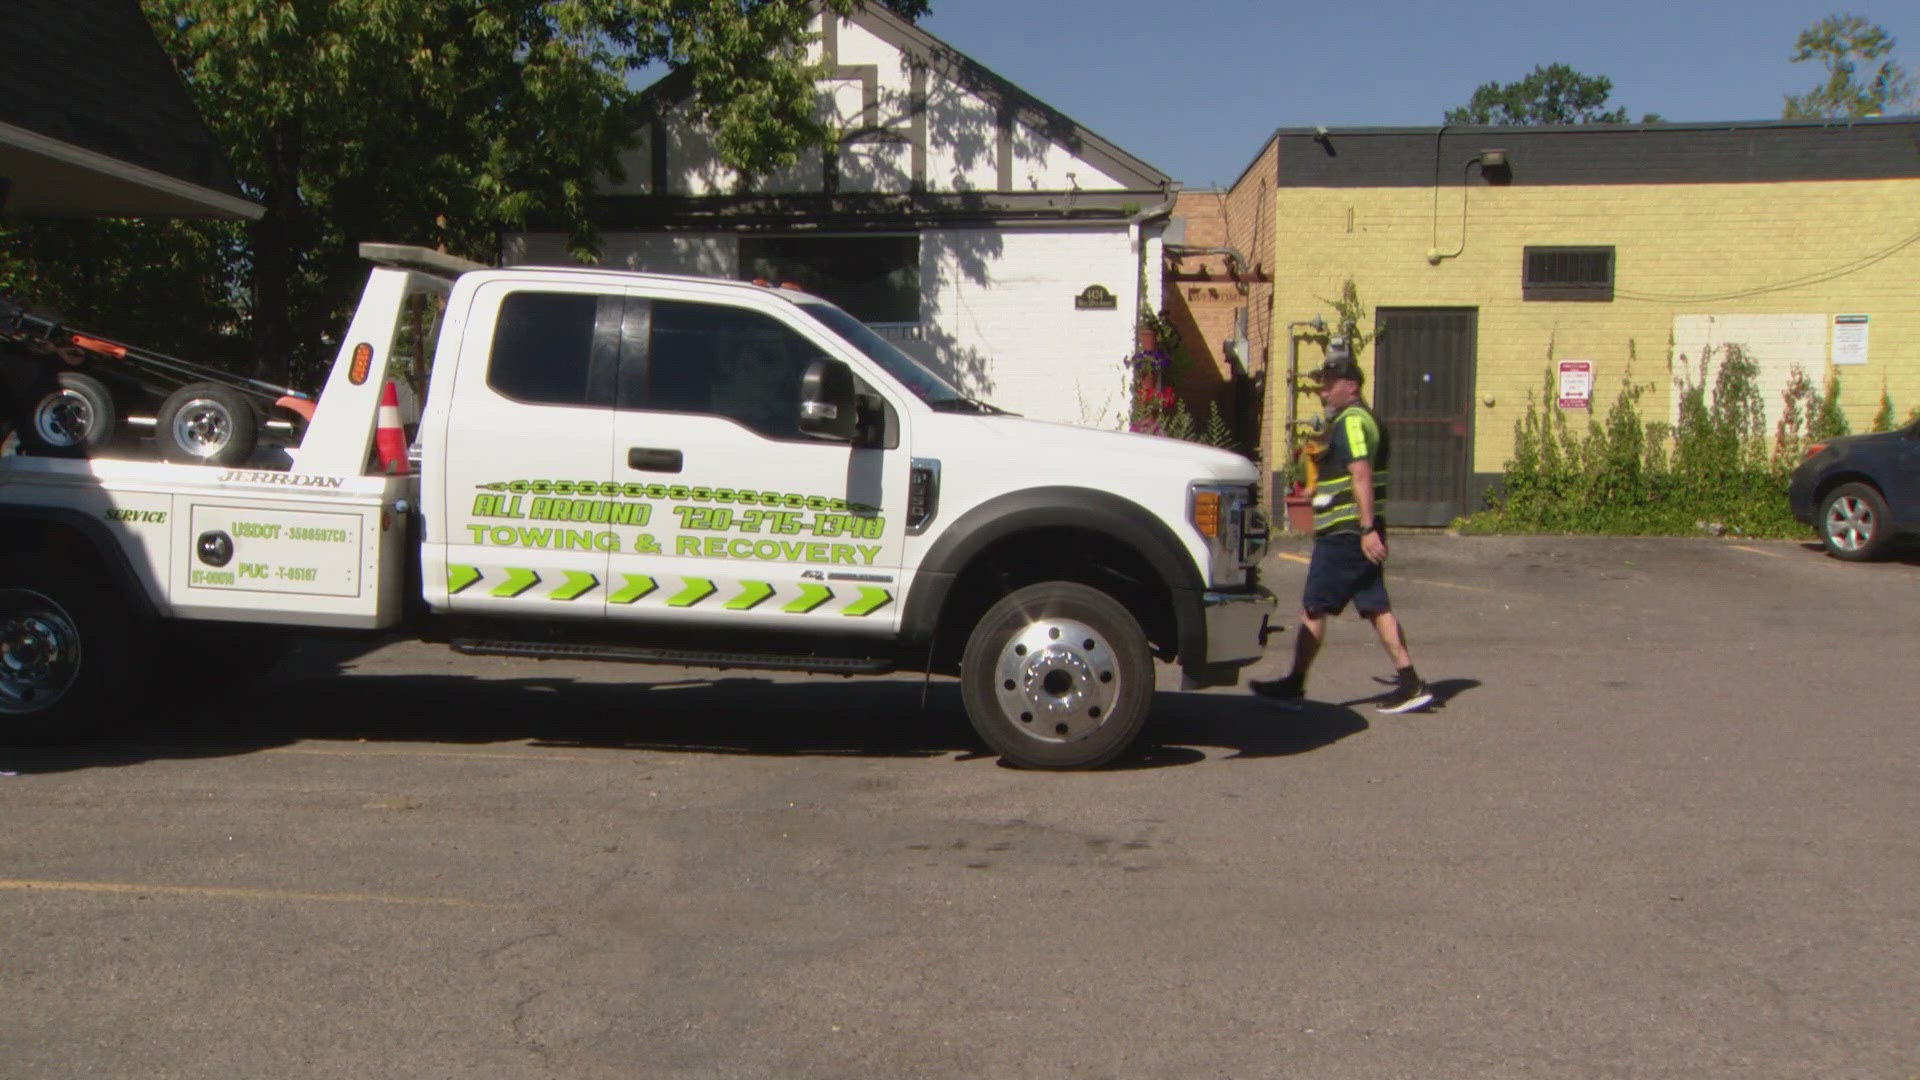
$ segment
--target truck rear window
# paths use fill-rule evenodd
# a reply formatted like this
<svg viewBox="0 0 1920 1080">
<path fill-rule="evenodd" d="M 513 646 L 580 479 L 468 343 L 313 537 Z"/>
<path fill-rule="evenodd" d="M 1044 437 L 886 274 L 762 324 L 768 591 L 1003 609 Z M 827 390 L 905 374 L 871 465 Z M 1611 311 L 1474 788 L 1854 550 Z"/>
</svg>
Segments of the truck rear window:
<svg viewBox="0 0 1920 1080">
<path fill-rule="evenodd" d="M 596 313 L 600 298 L 590 294 L 517 292 L 505 297 L 499 309 L 487 372 L 488 385 L 501 394 L 518 401 L 535 404 L 587 405 Z"/>
</svg>

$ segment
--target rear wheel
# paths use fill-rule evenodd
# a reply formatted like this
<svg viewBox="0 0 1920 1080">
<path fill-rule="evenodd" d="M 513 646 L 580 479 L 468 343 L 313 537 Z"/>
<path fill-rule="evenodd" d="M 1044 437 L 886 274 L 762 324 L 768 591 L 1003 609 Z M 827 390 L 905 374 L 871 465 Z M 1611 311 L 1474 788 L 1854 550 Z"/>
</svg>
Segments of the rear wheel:
<svg viewBox="0 0 1920 1080">
<path fill-rule="evenodd" d="M 1886 504 L 1879 492 L 1869 485 L 1857 482 L 1844 484 L 1833 490 L 1823 502 L 1819 520 L 1821 536 L 1829 553 L 1838 558 L 1850 561 L 1864 561 L 1874 559 L 1883 553 L 1892 539 L 1892 528 Z"/>
<path fill-rule="evenodd" d="M 102 730 L 111 714 L 111 703 L 126 680 L 128 631 L 124 606 L 79 569 L 63 562 L 27 556 L 0 569 L 0 742 L 22 746 L 79 739 Z"/>
<path fill-rule="evenodd" d="M 119 422 L 118 411 L 108 387 L 92 376 L 76 371 L 59 371 L 32 396 L 27 409 L 19 424 L 19 433 L 23 451 L 32 454 L 75 457 L 88 456 L 105 447 L 113 438 Z"/>
<path fill-rule="evenodd" d="M 1063 769 L 1094 768 L 1112 761 L 1132 744 L 1145 722 L 1153 691 L 1153 664 L 1146 635 L 1132 615 L 1108 594 L 1078 583 L 1053 581 L 1027 586 L 1007 595 L 987 611 L 972 630 L 962 658 L 961 682 L 967 715 L 979 736 L 1011 763 L 1034 768 Z"/>
<path fill-rule="evenodd" d="M 200 382 L 184 385 L 167 397 L 156 419 L 155 439 L 162 459 L 170 462 L 230 466 L 244 464 L 252 455 L 258 438 L 259 420 L 250 401 L 240 392 L 218 383 Z"/>
</svg>

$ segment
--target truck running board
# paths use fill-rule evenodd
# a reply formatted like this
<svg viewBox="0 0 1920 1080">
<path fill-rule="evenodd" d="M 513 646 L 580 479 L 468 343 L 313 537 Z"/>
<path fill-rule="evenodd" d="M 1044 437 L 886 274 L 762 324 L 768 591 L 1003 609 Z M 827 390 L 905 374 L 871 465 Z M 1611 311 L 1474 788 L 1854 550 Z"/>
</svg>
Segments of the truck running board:
<svg viewBox="0 0 1920 1080">
<path fill-rule="evenodd" d="M 488 655 L 546 659 L 563 659 L 675 665 L 692 667 L 795 671 L 845 675 L 884 674 L 897 670 L 894 661 L 882 658 L 807 656 L 772 653 L 740 653 L 704 650 L 681 650 L 626 646 L 470 639 L 454 639 L 449 643 L 454 651 L 467 655 Z"/>
</svg>

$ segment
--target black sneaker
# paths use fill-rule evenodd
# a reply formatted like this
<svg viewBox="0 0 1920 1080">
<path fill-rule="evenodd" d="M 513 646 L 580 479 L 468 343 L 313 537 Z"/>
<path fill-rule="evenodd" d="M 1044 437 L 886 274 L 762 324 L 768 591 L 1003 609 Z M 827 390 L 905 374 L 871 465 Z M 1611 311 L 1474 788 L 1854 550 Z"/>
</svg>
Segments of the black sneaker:
<svg viewBox="0 0 1920 1080">
<path fill-rule="evenodd" d="M 1304 699 L 1304 681 L 1297 676 L 1291 674 L 1282 678 L 1270 680 L 1252 680 L 1248 685 L 1252 693 L 1281 707 L 1290 710 L 1297 710 L 1302 707 Z"/>
<path fill-rule="evenodd" d="M 1396 688 L 1387 698 L 1376 705 L 1376 711 L 1386 714 L 1399 714 L 1422 709 L 1433 702 L 1434 695 L 1424 682 L 1416 677 L 1401 677 Z"/>
</svg>

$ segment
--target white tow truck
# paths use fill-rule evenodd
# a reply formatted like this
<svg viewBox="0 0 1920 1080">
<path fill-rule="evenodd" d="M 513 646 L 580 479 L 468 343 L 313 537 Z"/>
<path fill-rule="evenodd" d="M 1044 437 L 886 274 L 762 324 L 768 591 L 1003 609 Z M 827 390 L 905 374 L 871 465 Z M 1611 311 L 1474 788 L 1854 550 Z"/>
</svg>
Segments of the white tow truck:
<svg viewBox="0 0 1920 1080">
<path fill-rule="evenodd" d="M 1274 601 L 1256 577 L 1268 534 L 1246 457 L 1179 441 L 1028 421 L 972 399 L 837 307 L 787 287 L 584 268 L 487 268 L 414 247 L 364 245 L 375 268 L 298 444 L 239 465 L 26 456 L 0 458 L 0 741 L 65 739 L 112 715 L 120 698 L 152 680 L 208 670 L 208 650 L 233 649 L 232 671 L 277 628 L 328 627 L 444 642 L 463 653 L 851 674 L 914 670 L 959 676 L 968 718 L 982 739 L 1011 763 L 1040 768 L 1095 768 L 1124 751 L 1141 731 L 1154 690 L 1154 658 L 1179 663 L 1188 686 L 1231 685 L 1262 652 Z M 376 452 L 382 387 L 422 300 L 441 313 L 409 468 Z"/>
</svg>

